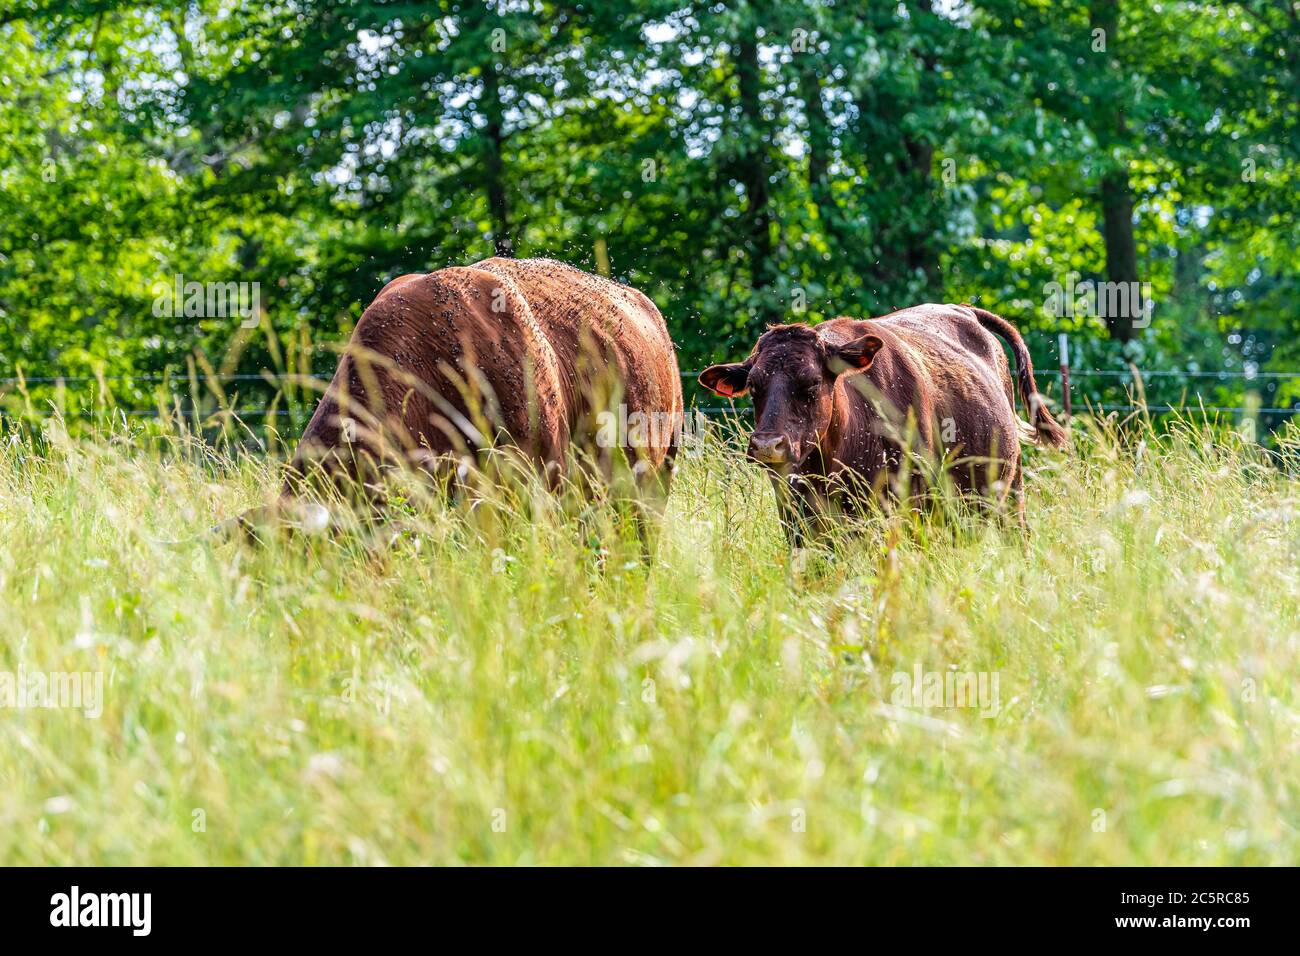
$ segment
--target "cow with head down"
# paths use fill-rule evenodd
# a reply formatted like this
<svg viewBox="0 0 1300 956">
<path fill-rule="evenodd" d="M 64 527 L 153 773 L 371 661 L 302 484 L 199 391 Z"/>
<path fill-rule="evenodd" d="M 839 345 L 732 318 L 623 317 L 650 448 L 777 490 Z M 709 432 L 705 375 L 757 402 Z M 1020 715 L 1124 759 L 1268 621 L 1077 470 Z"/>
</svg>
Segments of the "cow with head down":
<svg viewBox="0 0 1300 956">
<path fill-rule="evenodd" d="M 748 456 L 770 470 L 791 545 L 802 545 L 807 528 L 824 525 L 834 505 L 860 506 L 873 499 L 915 499 L 938 480 L 949 481 L 956 492 L 984 503 L 1000 504 L 1011 494 L 1019 522 L 1024 524 L 1021 440 L 1063 447 L 1068 435 L 1050 414 L 1038 392 L 1026 344 L 1011 323 L 985 310 L 966 305 L 921 305 L 868 321 L 841 317 L 815 326 L 798 324 L 769 327 L 745 361 L 711 366 L 698 377 L 703 385 L 722 397 L 753 396 L 755 427 L 748 444 Z M 999 337 L 1006 340 L 1015 358 L 1015 387 Z M 1027 409 L 1029 424 L 1020 420 L 1014 410 L 1017 389 Z"/>
<path fill-rule="evenodd" d="M 607 467 L 623 455 L 640 487 L 665 483 L 671 470 L 683 414 L 680 373 L 664 319 L 649 298 L 631 288 L 552 260 L 491 258 L 472 265 L 403 276 L 390 281 L 364 311 L 293 457 L 279 502 L 247 513 L 222 527 L 249 529 L 269 521 L 318 521 L 321 507 L 300 505 L 300 494 L 310 482 L 329 481 L 374 501 L 381 499 L 380 480 L 385 469 L 404 467 L 445 474 L 448 464 L 473 464 L 490 448 L 510 447 L 556 482 L 580 451 Z M 614 448 L 598 447 L 602 422 L 621 403 L 621 420 L 638 417 L 660 426 L 614 437 Z"/>
</svg>

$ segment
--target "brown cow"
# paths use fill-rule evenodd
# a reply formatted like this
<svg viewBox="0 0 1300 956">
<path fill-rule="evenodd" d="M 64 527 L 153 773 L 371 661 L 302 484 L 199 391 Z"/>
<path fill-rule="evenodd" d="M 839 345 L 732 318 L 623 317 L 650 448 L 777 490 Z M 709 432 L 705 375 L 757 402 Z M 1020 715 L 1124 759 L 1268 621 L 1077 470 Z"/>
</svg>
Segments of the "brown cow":
<svg viewBox="0 0 1300 956">
<path fill-rule="evenodd" d="M 700 374 L 701 384 L 722 396 L 753 395 L 756 425 L 748 446 L 748 456 L 770 468 L 782 508 L 782 521 L 795 547 L 802 543 L 804 523 L 825 520 L 829 502 L 919 495 L 942 469 L 960 493 L 1001 502 L 1010 491 L 1023 526 L 1022 438 L 1059 447 L 1067 442 L 1066 432 L 1050 415 L 1037 391 L 1031 361 L 1023 339 L 1010 323 L 987 311 L 966 305 L 921 305 L 872 320 L 834 319 L 816 326 L 786 325 L 769 328 L 745 362 L 712 366 Z M 1018 387 L 1032 424 L 1018 420 L 1007 359 L 995 334 L 1006 340 L 1015 356 Z"/>
<path fill-rule="evenodd" d="M 638 412 L 657 425 L 618 440 L 641 484 L 670 472 L 683 412 L 681 384 L 674 350 L 661 314 L 646 296 L 630 288 L 549 259 L 490 258 L 474 265 L 403 276 L 389 281 L 362 315 L 334 375 L 300 441 L 284 489 L 284 500 L 291 499 L 306 475 L 324 473 L 346 484 L 371 481 L 382 468 L 399 463 L 435 471 L 449 458 L 464 460 L 492 444 L 516 447 L 554 478 L 565 471 L 570 451 L 581 448 L 609 458 L 616 449 L 595 449 L 603 414 L 621 401 L 628 419 Z M 242 524 L 268 516 L 261 510 L 245 517 Z"/>
</svg>

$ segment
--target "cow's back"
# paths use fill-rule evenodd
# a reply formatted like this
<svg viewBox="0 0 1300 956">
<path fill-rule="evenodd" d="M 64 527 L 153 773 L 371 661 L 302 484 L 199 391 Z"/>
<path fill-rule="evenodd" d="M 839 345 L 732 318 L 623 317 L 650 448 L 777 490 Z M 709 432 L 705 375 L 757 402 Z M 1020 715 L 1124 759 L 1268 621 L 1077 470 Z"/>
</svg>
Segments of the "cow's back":
<svg viewBox="0 0 1300 956">
<path fill-rule="evenodd" d="M 870 320 L 836 319 L 820 333 L 839 344 L 862 334 L 876 334 L 885 343 L 871 368 L 861 374 L 864 380 L 854 388 L 854 374 L 841 379 L 856 419 L 875 423 L 848 432 L 847 439 L 872 433 L 896 437 L 905 430 L 910 413 L 920 450 L 937 460 L 946 455 L 968 460 L 998 459 L 1018 468 L 1020 446 L 1009 365 L 999 340 L 984 328 L 967 308 L 945 305 L 922 305 Z M 882 464 L 896 465 L 896 457 L 875 450 L 869 439 L 857 438 L 863 449 L 845 448 L 838 456 L 871 475 Z M 953 468 L 952 475 L 960 488 L 985 488 L 990 472 L 985 466 Z M 880 423 L 881 413 L 894 421 Z"/>
<path fill-rule="evenodd" d="M 936 382 L 948 380 L 948 370 L 955 370 L 962 380 L 954 383 L 960 392 L 968 390 L 964 380 L 977 377 L 984 393 L 990 385 L 1005 395 L 1014 414 L 1014 389 L 1007 358 L 999 339 L 982 326 L 972 312 L 966 306 L 925 304 L 893 313 L 871 321 L 885 324 L 905 341 Z"/>
</svg>

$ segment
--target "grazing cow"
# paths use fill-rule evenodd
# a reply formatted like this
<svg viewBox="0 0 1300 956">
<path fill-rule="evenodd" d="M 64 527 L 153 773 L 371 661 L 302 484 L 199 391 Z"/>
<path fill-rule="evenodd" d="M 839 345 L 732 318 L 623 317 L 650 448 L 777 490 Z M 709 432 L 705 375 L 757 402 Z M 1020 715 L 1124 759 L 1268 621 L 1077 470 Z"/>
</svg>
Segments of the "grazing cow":
<svg viewBox="0 0 1300 956">
<path fill-rule="evenodd" d="M 565 471 L 570 450 L 590 451 L 607 465 L 618 448 L 595 448 L 604 413 L 621 401 L 628 421 L 639 413 L 651 426 L 617 439 L 640 483 L 668 476 L 684 411 L 678 365 L 665 322 L 654 304 L 639 291 L 552 260 L 491 258 L 473 265 L 403 276 L 388 282 L 362 315 L 332 379 L 301 438 L 284 487 L 284 500 L 292 499 L 304 477 L 324 473 L 345 486 L 371 482 L 382 468 L 399 463 L 435 471 L 450 458 L 464 460 L 487 446 L 505 444 L 518 449 L 555 479 Z"/>
<path fill-rule="evenodd" d="M 1067 441 L 1066 431 L 1051 417 L 1038 394 L 1028 350 L 1016 329 L 1001 317 L 969 305 L 930 305 L 914 306 L 875 320 L 834 319 L 816 326 L 790 325 L 770 327 L 744 362 L 711 366 L 699 375 L 700 383 L 717 394 L 730 397 L 752 393 L 757 424 L 748 444 L 748 455 L 771 470 L 791 544 L 802 544 L 804 523 L 826 520 L 828 502 L 920 495 L 935 474 L 925 475 L 926 465 L 941 467 L 960 493 L 1001 502 L 1010 491 L 1023 526 L 1022 437 L 1061 448 Z M 1017 386 L 1030 418 L 1030 425 L 1018 420 L 1007 360 L 996 334 L 1007 341 L 1015 358 Z"/>
</svg>

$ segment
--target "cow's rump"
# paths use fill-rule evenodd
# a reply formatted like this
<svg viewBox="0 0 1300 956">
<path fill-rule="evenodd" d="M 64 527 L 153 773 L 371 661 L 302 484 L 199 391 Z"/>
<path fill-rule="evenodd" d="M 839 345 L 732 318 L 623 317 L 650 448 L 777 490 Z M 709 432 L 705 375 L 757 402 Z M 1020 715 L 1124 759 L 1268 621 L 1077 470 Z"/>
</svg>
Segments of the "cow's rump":
<svg viewBox="0 0 1300 956">
<path fill-rule="evenodd" d="M 648 298 L 634 290 L 555 261 L 492 258 L 474 265 L 400 277 L 387 284 L 361 317 L 322 400 L 302 436 L 291 474 L 302 475 L 315 463 L 356 478 L 359 471 L 400 460 L 426 467 L 446 456 L 473 454 L 489 446 L 509 443 L 537 462 L 561 471 L 573 446 L 593 446 L 599 413 L 622 401 L 627 410 L 668 417 L 676 427 L 682 416 L 681 386 L 675 356 L 662 316 Z M 653 432 L 645 443 L 623 449 L 645 469 L 659 469 L 671 457 L 673 430 Z"/>
</svg>

